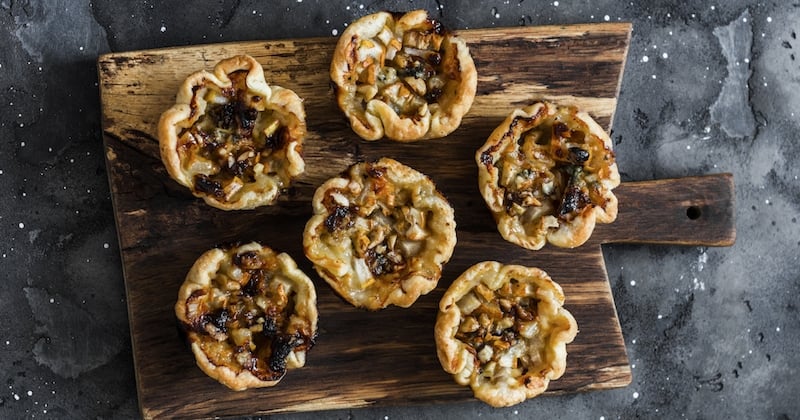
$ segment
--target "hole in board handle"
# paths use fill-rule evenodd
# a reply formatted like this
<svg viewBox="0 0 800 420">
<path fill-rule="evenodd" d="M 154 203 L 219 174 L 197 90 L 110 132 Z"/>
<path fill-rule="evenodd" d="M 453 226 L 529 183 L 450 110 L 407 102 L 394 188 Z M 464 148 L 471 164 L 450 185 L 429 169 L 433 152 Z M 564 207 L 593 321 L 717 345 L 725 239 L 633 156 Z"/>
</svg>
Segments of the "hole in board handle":
<svg viewBox="0 0 800 420">
<path fill-rule="evenodd" d="M 692 220 L 695 220 L 701 217 L 702 213 L 700 207 L 696 206 L 691 206 L 687 208 L 686 213 L 687 217 Z"/>
</svg>

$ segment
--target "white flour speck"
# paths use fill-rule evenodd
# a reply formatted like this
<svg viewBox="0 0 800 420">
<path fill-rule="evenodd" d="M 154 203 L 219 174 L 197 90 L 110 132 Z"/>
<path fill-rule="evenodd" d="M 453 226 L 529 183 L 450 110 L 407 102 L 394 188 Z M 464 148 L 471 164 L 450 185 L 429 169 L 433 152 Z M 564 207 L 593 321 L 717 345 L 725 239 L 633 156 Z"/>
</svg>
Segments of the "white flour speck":
<svg viewBox="0 0 800 420">
<path fill-rule="evenodd" d="M 781 331 L 780 327 L 776 327 L 776 332 L 780 332 Z M 6 342 L 7 344 L 9 343 L 7 342 Z"/>
<path fill-rule="evenodd" d="M 337 36 L 338 35 L 338 31 L 335 27 L 331 32 L 333 36 Z"/>
<path fill-rule="evenodd" d="M 108 243 L 104 243 L 103 246 L 104 249 L 108 249 L 110 245 Z"/>
<path fill-rule="evenodd" d="M 49 301 L 49 303 L 53 304 L 55 302 L 54 298 L 50 298 Z"/>
<path fill-rule="evenodd" d="M 713 5 L 711 6 L 710 7 L 711 10 L 715 10 L 716 7 Z"/>
<path fill-rule="evenodd" d="M 557 7 L 559 6 L 559 2 L 558 1 L 554 1 L 553 4 L 553 6 Z"/>
<path fill-rule="evenodd" d="M 23 222 L 20 222 L 18 226 L 19 226 L 20 229 L 24 229 L 25 226 Z"/>
<path fill-rule="evenodd" d="M 631 286 L 635 286 L 636 285 L 636 281 L 635 280 L 631 280 L 630 283 Z"/>
<path fill-rule="evenodd" d="M 610 21 L 610 17 L 609 15 L 605 15 L 603 19 L 605 20 L 603 21 Z"/>
<path fill-rule="evenodd" d="M 668 55 L 666 52 L 662 54 L 662 58 L 665 59 L 669 58 L 668 57 Z"/>
<path fill-rule="evenodd" d="M 657 318 L 660 319 L 664 318 L 663 317 L 663 315 L 659 314 L 658 314 Z"/>
<path fill-rule="evenodd" d="M 686 148 L 687 150 L 691 150 L 691 146 L 689 145 L 687 145 Z"/>
<path fill-rule="evenodd" d="M 27 395 L 30 396 L 34 395 L 33 394 L 33 393 L 30 389 L 28 392 L 27 390 Z"/>
<path fill-rule="evenodd" d="M 633 394 L 633 398 L 636 399 L 640 398 L 639 397 L 639 393 L 638 392 L 634 392 Z"/>
<path fill-rule="evenodd" d="M 13 396 L 13 398 L 17 401 L 21 400 L 20 399 L 19 395 L 15 393 Z"/>
<path fill-rule="evenodd" d="M 770 23 L 772 22 L 772 18 L 771 17 L 767 17 L 766 20 L 769 24 Z"/>
<path fill-rule="evenodd" d="M 167 29 L 165 25 L 162 25 L 160 29 L 160 32 L 164 33 L 164 31 L 165 33 Z"/>
<path fill-rule="evenodd" d="M 26 142 L 22 141 L 20 144 L 20 147 L 24 147 L 26 146 Z"/>
<path fill-rule="evenodd" d="M 698 257 L 698 271 L 703 271 L 704 267 L 708 260 L 708 256 L 706 252 L 702 252 Z"/>
<path fill-rule="evenodd" d="M 645 55 L 645 56 L 642 57 L 641 61 L 646 63 L 647 62 L 649 61 L 649 57 Z"/>
<path fill-rule="evenodd" d="M 657 77 L 654 73 L 651 77 L 652 79 L 656 79 Z"/>
</svg>

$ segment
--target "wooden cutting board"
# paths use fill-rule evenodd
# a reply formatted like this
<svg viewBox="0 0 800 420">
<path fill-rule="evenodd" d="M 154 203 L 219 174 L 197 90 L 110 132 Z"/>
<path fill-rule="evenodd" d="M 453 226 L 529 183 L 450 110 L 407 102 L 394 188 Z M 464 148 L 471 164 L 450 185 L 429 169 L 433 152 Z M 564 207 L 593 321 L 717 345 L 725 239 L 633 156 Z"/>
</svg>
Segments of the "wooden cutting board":
<svg viewBox="0 0 800 420">
<path fill-rule="evenodd" d="M 731 245 L 734 239 L 732 178 L 728 175 L 622 184 L 616 191 L 621 206 L 617 222 L 597 228 L 590 242 L 572 251 L 550 248 L 532 252 L 502 241 L 478 191 L 474 152 L 511 109 L 541 98 L 580 105 L 608 129 L 613 115 L 631 30 L 630 24 L 596 24 L 588 25 L 484 29 L 459 31 L 469 44 L 479 73 L 478 96 L 460 128 L 445 139 L 408 144 L 387 141 L 365 142 L 355 136 L 336 107 L 329 84 L 328 66 L 336 38 L 324 38 L 232 43 L 108 54 L 98 58 L 104 143 L 123 265 L 140 407 L 145 418 L 168 416 L 202 417 L 248 415 L 382 405 L 442 403 L 471 399 L 471 391 L 458 385 L 440 368 L 432 338 L 438 300 L 451 281 L 472 264 L 488 259 L 541 267 L 563 286 L 567 299 L 566 306 L 576 317 L 581 332 L 569 348 L 568 367 L 564 377 L 550 384 L 549 394 L 626 386 L 631 380 L 631 372 L 604 264 L 601 243 L 638 242 L 696 245 Z M 438 288 L 408 309 L 392 308 L 373 313 L 355 309 L 336 296 L 328 285 L 319 279 L 302 252 L 302 229 L 310 214 L 310 197 L 317 186 L 354 162 L 388 155 L 429 175 L 456 210 L 458 244 Z M 207 206 L 169 178 L 158 156 L 156 126 L 160 113 L 171 105 L 180 82 L 197 69 L 211 69 L 218 60 L 242 52 L 253 56 L 264 65 L 268 81 L 295 90 L 305 101 L 309 132 L 304 148 L 307 171 L 277 206 L 250 211 L 224 212 Z M 289 372 L 278 387 L 236 393 L 203 375 L 180 336 L 172 309 L 179 286 L 196 257 L 216 244 L 235 240 L 256 240 L 291 255 L 316 284 L 319 300 L 319 337 L 304 368 Z"/>
</svg>

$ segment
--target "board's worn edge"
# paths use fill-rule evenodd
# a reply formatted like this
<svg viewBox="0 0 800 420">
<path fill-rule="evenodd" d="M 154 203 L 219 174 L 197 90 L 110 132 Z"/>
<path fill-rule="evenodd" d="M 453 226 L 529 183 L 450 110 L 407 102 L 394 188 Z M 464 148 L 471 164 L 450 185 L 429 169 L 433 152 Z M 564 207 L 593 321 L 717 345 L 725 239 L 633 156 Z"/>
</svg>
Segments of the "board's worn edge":
<svg viewBox="0 0 800 420">
<path fill-rule="evenodd" d="M 259 41 L 231 42 L 189 46 L 178 46 L 155 49 L 108 53 L 97 57 L 98 73 L 102 78 L 106 70 L 100 66 L 102 62 L 113 61 L 115 57 L 121 57 L 137 54 L 153 55 L 162 54 L 169 54 L 175 51 L 195 51 L 207 48 L 238 48 L 243 45 L 254 46 L 284 42 L 302 43 L 317 40 L 331 41 L 328 37 Z M 616 104 L 624 71 L 625 58 L 627 54 L 630 40 L 630 25 L 617 23 L 600 24 L 552 25 L 539 27 L 470 29 L 455 31 L 460 34 L 472 32 L 476 34 L 501 29 L 523 33 L 529 33 L 531 39 L 552 38 L 553 34 L 546 31 L 564 32 L 567 28 L 579 32 L 601 26 L 608 28 L 627 27 L 627 37 L 624 45 L 623 58 L 620 68 L 616 93 L 614 100 Z M 353 405 L 344 406 L 308 404 L 301 404 L 294 408 L 286 407 L 277 411 L 269 411 L 269 413 L 278 413 L 298 411 L 310 411 L 353 407 Z M 105 132 L 111 126 L 105 114 L 105 90 L 102 83 L 100 83 L 101 106 L 103 110 L 102 121 L 104 154 L 109 150 L 109 139 Z M 145 407 L 141 398 L 139 398 L 139 406 L 142 413 L 147 419 L 164 413 L 164 411 Z M 109 179 L 109 184 L 113 186 L 111 175 L 113 163 L 105 156 Z M 116 199 L 112 193 L 112 203 L 115 209 L 115 226 L 120 229 L 117 210 Z M 141 391 L 140 385 L 139 370 L 135 369 L 137 388 Z M 575 392 L 572 390 L 548 392 L 548 394 L 557 394 Z M 556 36 L 573 36 L 572 33 L 557 33 Z M 128 306 L 129 319 L 133 320 L 130 306 Z M 463 400 L 449 400 L 441 402 L 450 403 L 458 402 Z M 374 405 L 377 401 L 366 401 L 366 405 Z M 619 320 L 614 306 L 614 313 L 618 325 Z M 130 292 L 126 280 L 126 295 Z M 603 386 L 589 389 L 609 389 Z M 630 368 L 627 364 L 628 379 L 630 377 Z M 123 264 L 123 275 L 127 278 L 125 271 L 125 264 Z M 628 383 L 616 385 L 612 387 L 624 386 Z M 613 294 L 610 295 L 613 306 Z M 615 111 L 611 116 L 612 123 Z M 136 363 L 136 357 L 134 357 L 134 367 Z M 120 255 L 124 262 L 125 256 Z M 618 328 L 622 339 L 621 329 Z"/>
<path fill-rule="evenodd" d="M 457 35 L 461 36 L 465 34 L 477 36 L 496 33 L 500 30 L 508 32 L 518 32 L 526 35 L 531 39 L 544 39 L 567 36 L 575 36 L 602 28 L 606 33 L 627 33 L 624 56 L 627 56 L 632 30 L 632 22 L 603 22 L 601 23 L 580 23 L 564 25 L 546 25 L 507 27 L 460 29 L 454 28 L 453 32 Z M 134 55 L 148 55 L 155 56 L 180 50 L 187 51 L 209 48 L 218 49 L 218 48 L 247 46 L 271 44 L 278 44 L 282 42 L 294 42 L 307 43 L 318 41 L 331 42 L 331 37 L 321 36 L 317 37 L 295 38 L 281 38 L 265 40 L 253 40 L 231 41 L 216 43 L 185 45 L 177 45 L 146 49 L 139 49 L 105 53 L 98 56 L 97 63 L 114 61 L 114 57 L 120 57 Z M 624 70 L 624 60 L 620 73 L 620 80 Z"/>
<path fill-rule="evenodd" d="M 624 364 L 618 367 L 621 371 L 623 375 L 622 381 L 619 387 L 629 385 L 632 381 L 632 371 L 628 355 L 627 347 L 624 341 L 624 336 L 612 288 L 608 276 L 608 271 L 605 262 L 605 255 L 602 250 L 602 246 L 601 244 L 599 253 L 600 259 L 599 263 L 604 274 L 604 283 L 607 288 L 607 292 L 612 310 L 614 314 L 615 327 L 619 332 L 619 337 L 622 341 L 621 346 L 624 357 Z"/>
<path fill-rule="evenodd" d="M 113 164 L 115 159 L 109 159 L 109 150 L 114 154 L 113 149 L 109 144 L 109 139 L 106 133 L 109 123 L 105 111 L 106 107 L 105 98 L 105 88 L 102 82 L 104 72 L 99 57 L 96 63 L 98 75 L 99 95 L 99 99 L 101 107 L 101 133 L 103 150 L 103 154 L 106 170 L 106 175 L 109 185 L 116 234 L 117 246 L 120 258 L 124 286 L 126 299 L 126 306 L 129 328 L 129 337 L 133 353 L 134 331 L 133 324 L 135 320 L 131 305 L 127 304 L 130 300 L 130 291 L 129 282 L 125 279 L 129 278 L 125 262 L 126 258 L 119 233 L 121 229 L 117 199 L 114 193 L 114 183 L 112 178 Z M 141 384 L 140 371 L 137 365 L 137 358 L 132 354 L 131 358 L 134 368 L 134 376 L 136 384 L 137 394 L 137 404 L 140 411 L 143 415 L 148 411 L 141 396 Z"/>
<path fill-rule="evenodd" d="M 621 63 L 620 67 L 620 71 L 614 97 L 615 101 L 614 111 L 610 117 L 610 121 L 606 130 L 610 136 L 613 129 L 614 120 L 616 115 L 616 103 L 618 100 L 621 90 L 626 65 L 628 58 L 628 54 L 633 28 L 632 24 L 628 23 L 626 24 L 627 30 L 626 38 L 624 44 L 624 50 L 622 54 L 624 58 Z"/>
</svg>

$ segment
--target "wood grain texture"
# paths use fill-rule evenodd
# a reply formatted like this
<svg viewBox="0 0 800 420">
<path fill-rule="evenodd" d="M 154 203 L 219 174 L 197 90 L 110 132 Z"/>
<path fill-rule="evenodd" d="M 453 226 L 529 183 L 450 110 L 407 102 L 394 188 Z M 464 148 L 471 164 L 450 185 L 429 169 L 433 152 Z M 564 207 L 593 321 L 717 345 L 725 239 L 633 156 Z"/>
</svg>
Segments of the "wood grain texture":
<svg viewBox="0 0 800 420">
<path fill-rule="evenodd" d="M 471 399 L 471 391 L 457 385 L 439 366 L 432 337 L 438 300 L 451 281 L 475 262 L 490 260 L 541 267 L 563 286 L 567 298 L 566 307 L 576 318 L 581 332 L 570 346 L 566 375 L 550 384 L 549 394 L 624 386 L 632 380 L 600 245 L 606 242 L 702 243 L 697 227 L 709 223 L 732 196 L 717 197 L 719 189 L 700 182 L 662 181 L 624 184 L 619 187 L 620 217 L 615 224 L 599 228 L 589 243 L 571 251 L 549 247 L 534 253 L 502 241 L 478 191 L 474 153 L 511 109 L 540 98 L 577 105 L 587 110 L 607 129 L 611 123 L 631 29 L 629 24 L 597 24 L 589 25 L 485 29 L 459 31 L 469 44 L 479 72 L 478 94 L 461 127 L 447 138 L 403 145 L 389 141 L 363 142 L 355 136 L 334 103 L 327 70 L 335 38 L 326 38 L 232 43 L 110 54 L 98 58 L 103 116 L 104 141 L 124 271 L 140 405 L 144 417 L 210 417 L 357 407 L 379 404 L 443 403 Z M 408 309 L 390 308 L 373 314 L 350 307 L 319 279 L 302 252 L 302 229 L 310 214 L 310 198 L 316 186 L 357 160 L 390 156 L 429 175 L 456 209 L 458 244 L 438 288 Z M 240 53 L 250 54 L 264 65 L 268 82 L 295 90 L 305 101 L 309 132 L 304 148 L 307 171 L 276 206 L 243 212 L 225 212 L 207 206 L 169 178 L 159 159 L 155 129 L 160 113 L 172 104 L 178 86 L 189 73 L 202 68 L 209 69 L 220 59 Z M 179 285 L 196 257 L 217 243 L 254 240 L 290 254 L 314 281 L 319 295 L 320 334 L 304 368 L 289 372 L 278 387 L 235 393 L 207 377 L 195 366 L 193 357 L 182 341 L 172 309 Z M 701 215 L 689 229 L 673 230 L 680 217 L 642 218 L 643 210 L 671 208 L 686 217 L 686 205 L 701 207 Z M 666 186 L 681 194 L 679 199 L 669 201 L 661 192 Z M 727 244 L 734 236 L 716 235 L 712 245 Z"/>
<path fill-rule="evenodd" d="M 612 225 L 602 226 L 597 229 L 592 239 L 606 243 L 615 242 L 717 246 L 731 246 L 735 241 L 734 181 L 731 174 L 717 174 L 705 176 L 626 183 L 614 191 L 620 202 L 617 221 Z"/>
</svg>

